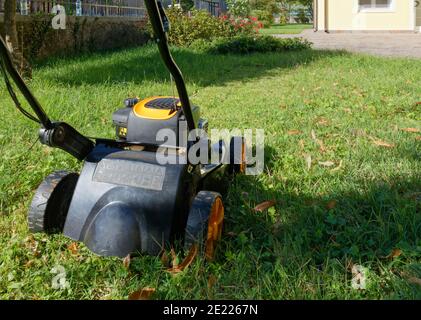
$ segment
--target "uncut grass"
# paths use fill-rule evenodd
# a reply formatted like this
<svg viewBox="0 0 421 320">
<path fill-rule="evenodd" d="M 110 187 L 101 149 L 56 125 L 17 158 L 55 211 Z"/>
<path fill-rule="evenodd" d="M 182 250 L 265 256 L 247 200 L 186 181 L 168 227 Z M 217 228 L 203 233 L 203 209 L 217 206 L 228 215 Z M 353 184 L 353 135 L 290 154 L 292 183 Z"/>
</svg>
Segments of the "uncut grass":
<svg viewBox="0 0 421 320">
<path fill-rule="evenodd" d="M 27 231 L 26 213 L 35 189 L 46 175 L 57 169 L 79 170 L 80 164 L 62 151 L 50 149 L 36 143 L 37 125 L 24 118 L 13 107 L 2 84 L 0 88 L 0 109 L 3 121 L 0 126 L 0 299 L 123 299 L 140 287 L 156 287 L 156 298 L 275 299 L 395 299 L 421 298 L 421 287 L 410 278 L 421 278 L 421 150 L 420 133 L 404 132 L 402 128 L 421 128 L 421 64 L 420 60 L 379 58 L 340 52 L 308 51 L 289 53 L 220 56 L 194 53 L 183 49 L 175 49 L 174 55 L 185 75 L 192 101 L 199 105 L 213 128 L 265 128 L 265 172 L 257 177 L 240 176 L 233 182 L 226 200 L 226 225 L 217 260 L 207 265 L 200 258 L 186 271 L 175 277 L 165 271 L 159 259 L 151 257 L 135 257 L 127 271 L 120 259 L 97 257 L 80 243 L 75 253 L 67 247 L 73 242 L 60 235 L 50 236 L 38 234 L 32 238 Z M 66 120 L 88 136 L 114 137 L 110 114 L 122 106 L 123 99 L 130 96 L 171 95 L 173 91 L 169 78 L 154 47 L 145 47 L 111 53 L 51 60 L 36 67 L 30 86 L 52 119 Z M 354 290 L 351 285 L 353 264 L 360 264 L 367 269 L 368 282 L 366 290 Z M 70 287 L 65 290 L 52 290 L 52 268 L 57 265 L 65 266 Z M 263 213 L 254 212 L 253 207 L 264 200 L 276 200 L 276 206 Z M 375 145 L 378 139 L 394 146 L 388 148 Z M 390 253 L 398 247 L 402 252 L 399 256 L 391 257 Z M 327 161 L 335 163 L 331 168 L 319 164 Z"/>
</svg>

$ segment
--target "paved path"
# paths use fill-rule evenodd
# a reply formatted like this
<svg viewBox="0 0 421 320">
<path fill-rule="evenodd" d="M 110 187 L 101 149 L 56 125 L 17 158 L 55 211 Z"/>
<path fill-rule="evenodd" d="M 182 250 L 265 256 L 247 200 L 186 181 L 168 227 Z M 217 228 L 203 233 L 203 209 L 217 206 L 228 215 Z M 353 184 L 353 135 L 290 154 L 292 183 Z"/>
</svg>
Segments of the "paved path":
<svg viewBox="0 0 421 320">
<path fill-rule="evenodd" d="M 304 30 L 300 35 L 276 35 L 276 37 L 284 38 L 297 37 L 302 37 L 307 39 L 313 43 L 315 49 L 341 49 L 353 52 L 359 52 L 383 56 L 406 57 L 410 57 L 421 58 L 421 33 L 333 33 L 329 34 L 324 32 L 315 32 L 312 30 Z"/>
</svg>

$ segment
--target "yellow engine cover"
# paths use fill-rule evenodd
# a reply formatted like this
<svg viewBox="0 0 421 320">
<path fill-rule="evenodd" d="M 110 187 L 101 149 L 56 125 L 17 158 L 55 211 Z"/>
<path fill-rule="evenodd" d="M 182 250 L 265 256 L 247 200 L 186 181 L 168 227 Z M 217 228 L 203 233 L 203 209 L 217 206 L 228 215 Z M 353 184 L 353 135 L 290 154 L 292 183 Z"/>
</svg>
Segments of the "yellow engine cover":
<svg viewBox="0 0 421 320">
<path fill-rule="evenodd" d="M 153 97 L 147 98 L 139 102 L 133 107 L 133 111 L 136 116 L 142 118 L 156 120 L 167 120 L 171 118 L 176 115 L 181 106 L 180 99 L 168 96 L 155 96 Z"/>
</svg>

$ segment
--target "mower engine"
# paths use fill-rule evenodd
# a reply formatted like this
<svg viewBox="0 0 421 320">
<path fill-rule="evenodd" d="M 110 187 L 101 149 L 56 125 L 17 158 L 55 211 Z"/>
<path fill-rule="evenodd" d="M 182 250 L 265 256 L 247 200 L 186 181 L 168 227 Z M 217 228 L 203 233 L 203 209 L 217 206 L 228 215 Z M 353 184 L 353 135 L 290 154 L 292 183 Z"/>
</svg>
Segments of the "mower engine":
<svg viewBox="0 0 421 320">
<path fill-rule="evenodd" d="M 157 141 L 158 132 L 162 129 L 167 129 L 172 130 L 175 134 L 177 141 L 174 147 L 179 146 L 179 133 L 187 130 L 182 130 L 180 123 L 187 121 L 182 111 L 180 100 L 173 97 L 152 97 L 140 101 L 136 98 L 125 99 L 125 105 L 126 107 L 115 112 L 112 117 L 113 123 L 115 125 L 117 138 L 121 141 L 126 141 L 135 142 L 140 144 L 153 145 L 162 144 L 162 141 Z M 197 126 L 205 121 L 200 119 L 200 108 L 197 106 L 192 106 L 193 118 Z"/>
</svg>

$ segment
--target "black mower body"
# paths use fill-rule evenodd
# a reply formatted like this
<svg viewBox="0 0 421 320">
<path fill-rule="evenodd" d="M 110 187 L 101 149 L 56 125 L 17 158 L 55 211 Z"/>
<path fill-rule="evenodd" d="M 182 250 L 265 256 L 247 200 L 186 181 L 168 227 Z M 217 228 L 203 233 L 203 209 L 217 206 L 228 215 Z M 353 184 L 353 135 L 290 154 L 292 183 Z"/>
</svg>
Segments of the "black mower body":
<svg viewBox="0 0 421 320">
<path fill-rule="evenodd" d="M 183 239 L 190 203 L 196 192 L 197 181 L 194 181 L 196 167 L 186 164 L 180 164 L 162 165 L 157 162 L 159 156 L 156 152 L 142 151 L 124 151 L 108 147 L 104 145 L 98 145 L 87 158 L 81 173 L 71 202 L 64 229 L 64 234 L 72 239 L 83 242 L 95 253 L 106 256 L 124 256 L 133 252 L 138 252 L 156 255 L 167 245 L 177 239 Z M 184 162 L 183 159 L 175 159 L 177 163 Z M 177 158 L 181 155 L 172 155 Z"/>
</svg>

